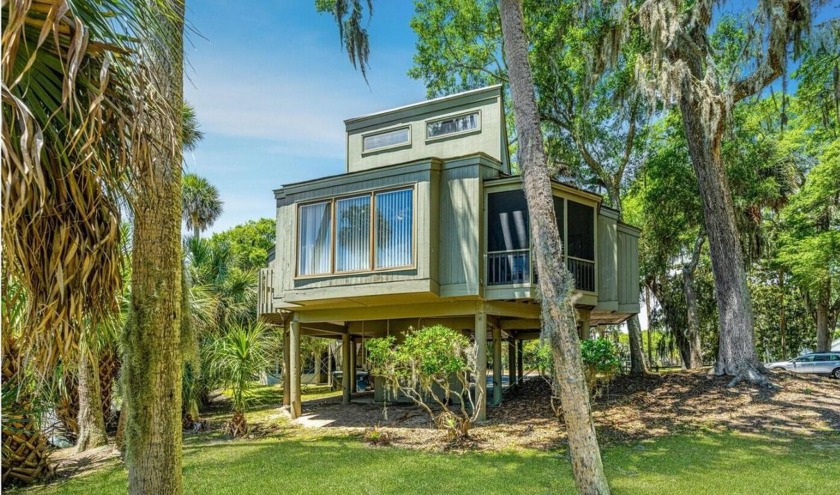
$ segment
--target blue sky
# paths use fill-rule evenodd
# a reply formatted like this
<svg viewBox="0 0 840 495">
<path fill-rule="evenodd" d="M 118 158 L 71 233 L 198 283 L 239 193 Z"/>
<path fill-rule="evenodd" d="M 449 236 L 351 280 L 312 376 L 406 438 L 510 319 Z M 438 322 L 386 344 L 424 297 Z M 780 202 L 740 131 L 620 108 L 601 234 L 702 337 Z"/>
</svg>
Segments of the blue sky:
<svg viewBox="0 0 840 495">
<path fill-rule="evenodd" d="M 194 105 L 205 137 L 196 150 L 185 157 L 188 170 L 205 177 L 219 188 L 225 211 L 209 232 L 218 232 L 251 219 L 275 216 L 273 189 L 283 184 L 344 172 L 344 119 L 422 100 L 426 96 L 422 82 L 410 79 L 406 74 L 411 65 L 416 37 L 409 27 L 414 3 L 406 0 L 377 2 L 369 28 L 371 49 L 369 88 L 341 49 L 337 28 L 331 16 L 316 13 L 313 0 L 250 2 L 245 9 L 241 2 L 222 0 L 188 2 L 187 19 L 193 30 L 186 47 L 185 98 Z"/>
</svg>

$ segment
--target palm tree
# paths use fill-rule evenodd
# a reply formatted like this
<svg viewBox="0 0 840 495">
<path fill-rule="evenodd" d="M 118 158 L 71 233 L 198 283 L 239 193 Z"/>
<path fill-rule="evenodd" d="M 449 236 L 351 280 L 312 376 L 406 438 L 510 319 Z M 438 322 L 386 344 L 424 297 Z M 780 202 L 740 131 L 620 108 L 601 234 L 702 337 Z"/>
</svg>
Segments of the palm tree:
<svg viewBox="0 0 840 495">
<path fill-rule="evenodd" d="M 210 227 L 221 214 L 223 203 L 219 197 L 218 189 L 203 177 L 190 173 L 183 176 L 182 215 L 187 228 L 193 230 L 193 237 L 197 239 L 200 233 Z"/>
<path fill-rule="evenodd" d="M 26 314 L 26 295 L 21 286 L 6 276 L 3 286 L 2 312 L 2 374 L 0 378 L 2 385 L 2 482 L 4 486 L 29 483 L 50 477 L 53 471 L 48 461 L 49 449 L 46 440 L 40 429 L 39 412 L 33 386 L 32 374 L 23 369 L 24 364 L 18 343 Z"/>
<path fill-rule="evenodd" d="M 266 369 L 270 362 L 270 353 L 277 346 L 265 326 L 259 323 L 250 327 L 235 325 L 229 326 L 223 334 L 215 338 L 205 352 L 204 358 L 210 365 L 211 376 L 226 388 L 230 388 L 232 393 L 233 417 L 225 429 L 233 436 L 243 436 L 247 431 L 247 422 L 244 415 L 248 405 L 248 392 L 258 373 Z"/>
<path fill-rule="evenodd" d="M 39 361 L 45 368 L 54 363 L 60 353 L 77 349 L 82 314 L 96 319 L 112 313 L 122 284 L 119 271 L 120 209 L 118 198 L 128 184 L 131 161 L 129 153 L 135 117 L 139 111 L 133 90 L 144 77 L 137 57 L 127 56 L 135 47 L 133 34 L 152 28 L 146 21 L 148 2 L 137 0 L 110 0 L 94 1 L 40 0 L 32 2 L 3 2 L 2 113 L 3 149 L 3 249 L 6 265 L 28 294 L 30 314 L 25 323 L 32 328 L 21 337 L 22 352 L 40 348 Z M 146 101 L 144 113 L 162 110 Z"/>
<path fill-rule="evenodd" d="M 134 210 L 132 265 L 131 313 L 123 332 L 124 354 L 122 380 L 126 408 L 125 431 L 125 451 L 128 467 L 128 490 L 130 494 L 153 493 L 179 494 L 183 492 L 181 461 L 182 436 L 181 407 L 182 344 L 181 340 L 182 288 L 181 213 L 183 70 L 184 1 L 180 0 L 149 1 L 158 10 L 150 16 L 159 24 L 159 32 L 141 33 L 142 46 L 149 63 L 150 79 L 158 84 L 152 93 L 140 86 L 142 101 L 157 103 L 169 109 L 169 114 L 143 114 L 137 119 L 134 149 L 141 166 L 135 175 L 132 199 Z"/>
<path fill-rule="evenodd" d="M 26 303 L 12 341 L 3 341 L 8 360 L 4 359 L 4 394 L 8 383 L 21 383 L 25 378 L 12 376 L 26 372 L 21 366 L 10 366 L 20 358 L 38 367 L 37 372 L 46 376 L 58 361 L 70 362 L 76 357 L 84 317 L 101 321 L 115 310 L 122 283 L 120 275 L 120 205 L 118 200 L 129 183 L 132 165 L 142 163 L 131 144 L 138 144 L 135 123 L 139 113 L 164 115 L 165 108 L 151 100 L 138 100 L 134 89 L 142 86 L 153 92 L 157 81 L 150 80 L 136 48 L 137 34 L 158 32 L 150 12 L 158 8 L 145 0 L 36 0 L 29 2 L 2 2 L 2 162 L 3 198 L 2 235 L 3 269 L 20 284 Z M 48 472 L 35 428 L 22 428 L 23 444 L 13 450 L 3 449 L 4 475 L 28 462 L 28 474 L 19 481 L 31 481 Z M 25 412 L 32 410 L 29 394 L 17 394 L 17 401 Z M 10 303 L 8 290 L 3 292 L 4 304 Z"/>
</svg>

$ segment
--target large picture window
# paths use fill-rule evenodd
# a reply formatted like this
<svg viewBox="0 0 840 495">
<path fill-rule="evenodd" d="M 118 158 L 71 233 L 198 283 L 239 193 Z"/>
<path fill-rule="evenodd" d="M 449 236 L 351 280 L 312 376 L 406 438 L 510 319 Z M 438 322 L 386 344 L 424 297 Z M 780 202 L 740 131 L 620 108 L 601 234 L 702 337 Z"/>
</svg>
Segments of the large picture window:
<svg viewBox="0 0 840 495">
<path fill-rule="evenodd" d="M 328 275 L 332 273 L 353 272 L 410 267 L 414 262 L 414 188 L 367 193 L 320 203 L 300 206 L 299 211 L 298 257 L 298 276 Z"/>
<path fill-rule="evenodd" d="M 303 275 L 310 275 L 325 274 L 331 271 L 332 212 L 330 202 L 301 206 L 299 212 L 298 274 Z"/>
<path fill-rule="evenodd" d="M 375 236 L 376 256 L 375 268 L 394 268 L 412 265 L 413 237 L 413 190 L 408 188 L 403 190 L 379 193 L 375 194 L 376 213 L 376 231 Z"/>
</svg>

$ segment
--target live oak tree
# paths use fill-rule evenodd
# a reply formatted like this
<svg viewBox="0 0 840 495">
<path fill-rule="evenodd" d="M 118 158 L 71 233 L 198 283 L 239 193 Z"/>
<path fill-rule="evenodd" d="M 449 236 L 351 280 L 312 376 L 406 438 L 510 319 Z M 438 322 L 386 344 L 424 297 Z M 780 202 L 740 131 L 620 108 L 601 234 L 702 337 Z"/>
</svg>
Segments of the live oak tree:
<svg viewBox="0 0 840 495">
<path fill-rule="evenodd" d="M 612 18 L 612 7 L 608 5 L 581 6 L 580 2 L 561 1 L 557 2 L 526 2 L 523 14 L 525 30 L 531 42 L 530 58 L 546 152 L 552 175 L 569 177 L 584 188 L 606 191 L 608 205 L 622 213 L 622 199 L 625 181 L 640 164 L 644 155 L 647 127 L 647 102 L 636 88 L 634 70 L 636 56 L 645 49 L 637 27 L 630 27 L 630 33 L 620 32 L 625 26 Z M 498 5 L 494 2 L 474 2 L 470 0 L 425 0 L 418 3 L 410 26 L 418 34 L 417 50 L 409 76 L 424 80 L 430 96 L 439 96 L 496 83 L 509 83 L 508 65 L 502 51 L 503 44 Z M 630 340 L 632 373 L 644 373 L 646 369 L 642 351 L 638 315 L 628 321 Z"/>
<path fill-rule="evenodd" d="M 570 449 L 574 476 L 579 493 L 588 494 L 606 494 L 610 492 L 604 472 L 594 426 L 576 329 L 575 311 L 571 296 L 574 285 L 573 277 L 562 261 L 562 248 L 553 207 L 551 182 L 542 137 L 528 55 L 528 42 L 524 32 L 521 0 L 500 0 L 500 9 L 505 53 L 510 75 L 510 86 L 519 143 L 518 156 L 523 178 L 523 187 L 531 221 L 531 236 L 536 242 L 534 249 L 537 269 L 540 275 L 542 333 L 551 345 L 555 364 L 556 385 L 559 389 Z"/>
<path fill-rule="evenodd" d="M 678 106 L 681 112 L 692 163 L 697 176 L 704 210 L 705 228 L 708 236 L 717 295 L 720 341 L 715 373 L 733 376 L 732 385 L 743 380 L 760 384 L 770 384 L 760 372 L 762 367 L 756 355 L 753 339 L 753 315 L 730 189 L 721 155 L 721 144 L 734 104 L 757 94 L 785 72 L 789 45 L 797 43 L 810 26 L 812 13 L 810 0 L 764 0 L 749 16 L 748 31 L 737 61 L 728 65 L 716 63 L 709 36 L 715 24 L 715 7 L 725 9 L 728 2 L 701 0 L 690 2 L 680 0 L 648 1 L 640 7 L 636 15 L 650 45 L 649 51 L 639 59 L 638 68 L 641 87 L 653 99 Z"/>
</svg>

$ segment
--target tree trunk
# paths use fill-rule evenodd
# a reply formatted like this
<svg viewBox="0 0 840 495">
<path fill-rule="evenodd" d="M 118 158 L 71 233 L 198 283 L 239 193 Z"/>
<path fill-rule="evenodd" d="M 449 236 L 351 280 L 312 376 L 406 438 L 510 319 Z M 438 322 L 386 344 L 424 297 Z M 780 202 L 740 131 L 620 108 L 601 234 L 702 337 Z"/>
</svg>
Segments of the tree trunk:
<svg viewBox="0 0 840 495">
<path fill-rule="evenodd" d="M 103 415 L 106 426 L 106 430 L 112 419 L 112 408 L 113 396 L 116 382 L 119 376 L 119 371 L 120 365 L 118 353 L 115 348 L 110 348 L 99 354 L 99 371 L 101 394 L 101 399 Z"/>
<path fill-rule="evenodd" d="M 116 434 L 115 435 L 114 443 L 124 458 L 125 452 L 125 431 L 128 414 L 127 401 L 123 400 L 121 409 L 119 415 Z"/>
<path fill-rule="evenodd" d="M 647 364 L 649 368 L 654 366 L 652 344 L 652 324 L 651 319 L 650 296 L 650 289 L 646 283 L 645 288 L 645 297 L 646 315 L 648 320 L 647 339 L 647 355 L 648 359 Z"/>
<path fill-rule="evenodd" d="M 686 368 L 690 369 L 694 369 L 702 367 L 702 346 L 700 333 L 697 297 L 694 285 L 694 269 L 683 268 L 683 291 L 686 302 L 687 314 L 687 322 L 686 337 L 688 352 L 684 359 Z"/>
<path fill-rule="evenodd" d="M 128 472 L 128 490 L 130 494 L 179 494 L 183 492 L 181 464 L 182 452 L 182 407 L 181 304 L 182 275 L 181 234 L 181 114 L 167 116 L 149 112 L 140 123 L 149 137 L 137 175 L 137 193 L 134 199 L 134 238 L 132 264 L 131 320 L 126 326 L 124 338 L 125 349 L 124 378 L 127 413 L 125 437 Z M 178 0 L 169 0 L 173 15 L 158 19 L 165 30 L 163 44 L 156 39 L 144 40 L 160 96 L 171 109 L 181 109 L 183 102 L 183 26 L 184 4 Z"/>
<path fill-rule="evenodd" d="M 609 494 L 609 488 L 604 472 L 591 412 L 588 391 L 585 384 L 579 340 L 576 332 L 575 311 L 571 297 L 573 278 L 562 262 L 562 248 L 554 213 L 551 184 L 542 139 L 534 92 L 534 86 L 528 58 L 528 45 L 523 26 L 521 0 L 500 0 L 500 9 L 504 46 L 504 54 L 509 68 L 511 93 L 519 145 L 519 156 L 523 177 L 523 186 L 531 222 L 531 233 L 542 298 L 541 304 L 543 333 L 551 344 L 555 364 L 556 384 L 559 388 L 575 479 L 579 492 L 585 494 Z"/>
<path fill-rule="evenodd" d="M 787 355 L 786 348 L 786 334 L 787 326 L 786 321 L 785 302 L 784 271 L 780 269 L 778 273 L 779 280 L 778 281 L 780 297 L 779 322 L 781 344 L 781 358 L 785 360 Z"/>
<path fill-rule="evenodd" d="M 644 354 L 642 347 L 641 332 L 640 324 L 638 314 L 635 314 L 627 321 L 629 338 L 631 363 L 630 373 L 636 375 L 647 373 L 647 367 L 645 363 Z"/>
<path fill-rule="evenodd" d="M 753 339 L 753 315 L 730 190 L 721 157 L 721 142 L 725 117 L 721 114 L 716 125 L 712 125 L 701 96 L 696 95 L 687 77 L 679 102 L 691 158 L 697 178 L 704 210 L 705 229 L 708 237 L 715 284 L 720 338 L 718 359 L 715 366 L 715 374 L 734 376 L 730 386 L 744 380 L 757 384 L 766 385 L 771 384 L 758 370 L 762 368 L 756 357 Z"/>
<path fill-rule="evenodd" d="M 99 447 L 107 444 L 107 436 L 103 411 L 99 372 L 99 360 L 96 352 L 82 345 L 80 351 L 79 374 L 79 408 L 78 417 L 79 433 L 76 448 L 76 452 L 82 452 L 89 449 Z"/>
<path fill-rule="evenodd" d="M 826 352 L 830 350 L 831 340 L 829 332 L 828 320 L 830 293 L 830 286 L 826 285 L 822 292 L 818 297 L 816 308 L 817 332 L 817 339 L 816 352 Z"/>
</svg>

